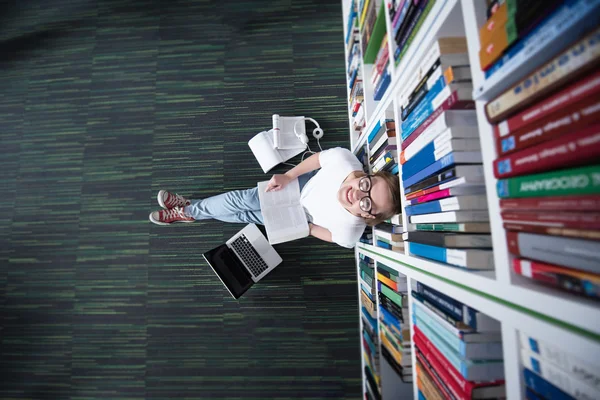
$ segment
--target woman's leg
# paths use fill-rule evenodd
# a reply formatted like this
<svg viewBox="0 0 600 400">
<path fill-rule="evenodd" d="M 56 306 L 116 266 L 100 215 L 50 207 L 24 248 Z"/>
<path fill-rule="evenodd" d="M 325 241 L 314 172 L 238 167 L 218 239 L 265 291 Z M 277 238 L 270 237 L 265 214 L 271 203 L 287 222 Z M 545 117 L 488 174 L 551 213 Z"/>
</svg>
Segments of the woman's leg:
<svg viewBox="0 0 600 400">
<path fill-rule="evenodd" d="M 196 220 L 213 219 L 234 223 L 251 223 L 264 224 L 262 215 L 260 209 L 260 204 L 258 196 L 258 188 L 251 188 L 253 189 L 237 190 L 228 192 L 205 199 L 199 200 L 191 200 L 189 205 L 184 208 L 184 213 Z"/>
</svg>

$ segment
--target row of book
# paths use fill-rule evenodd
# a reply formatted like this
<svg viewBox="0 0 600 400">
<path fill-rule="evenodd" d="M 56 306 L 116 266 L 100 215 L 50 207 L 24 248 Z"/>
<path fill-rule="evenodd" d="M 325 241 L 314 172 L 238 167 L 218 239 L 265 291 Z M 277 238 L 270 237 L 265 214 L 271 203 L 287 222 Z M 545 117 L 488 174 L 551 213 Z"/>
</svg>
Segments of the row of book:
<svg viewBox="0 0 600 400">
<path fill-rule="evenodd" d="M 412 334 L 416 355 L 417 385 L 419 392 L 419 398 L 434 399 L 488 399 L 505 398 L 504 369 L 500 323 L 486 315 L 438 291 L 419 282 L 411 283 L 412 317 L 414 328 Z"/>
<path fill-rule="evenodd" d="M 373 64 L 371 75 L 371 82 L 373 89 L 374 100 L 377 101 L 381 100 L 391 81 L 391 64 L 389 61 L 389 57 L 388 36 L 386 32 L 381 43 L 377 55 Z"/>
<path fill-rule="evenodd" d="M 435 4 L 437 0 L 386 0 L 388 12 L 390 19 L 392 32 L 389 33 L 390 41 L 393 39 L 393 53 L 396 66 L 399 63 L 412 43 L 416 35 Z"/>
<path fill-rule="evenodd" d="M 360 137 L 366 124 L 366 120 L 365 109 L 363 105 L 364 99 L 364 92 L 362 76 L 362 54 L 360 48 L 358 27 L 353 27 L 350 32 L 346 51 L 347 55 L 347 79 L 349 90 L 349 97 L 348 102 L 349 106 L 349 110 L 352 120 L 353 131 Z"/>
<path fill-rule="evenodd" d="M 408 306 L 408 287 L 407 278 L 399 273 L 394 269 L 378 261 L 376 272 L 377 281 L 379 328 L 381 348 L 381 355 L 393 369 L 402 382 L 412 382 L 413 373 L 409 311 Z"/>
<path fill-rule="evenodd" d="M 563 49 L 556 49 L 556 56 L 484 106 L 488 120 L 492 124 L 498 157 L 493 164 L 495 177 L 499 179 L 497 188 L 509 252 L 514 256 L 513 269 L 516 273 L 543 283 L 592 298 L 600 299 L 600 67 L 600 28 L 597 27 Z"/>
<path fill-rule="evenodd" d="M 438 38 L 423 57 L 420 67 L 413 75 L 399 95 L 402 138 L 400 160 L 405 199 L 405 212 L 414 229 L 402 235 L 409 254 L 468 269 L 483 270 L 494 268 L 481 150 L 472 94 L 472 83 L 465 37 Z"/>
<path fill-rule="evenodd" d="M 558 345 L 542 341 L 535 337 L 520 330 L 520 356 L 522 365 L 527 399 L 600 399 L 600 362 L 596 359 L 591 361 L 583 360 L 575 356 L 569 351 L 569 347 L 563 344 Z"/>
<path fill-rule="evenodd" d="M 369 134 L 367 139 L 367 143 L 369 158 L 369 162 L 373 173 L 380 171 L 388 171 L 394 174 L 398 174 L 398 156 L 396 140 L 396 125 L 393 118 L 388 117 L 379 120 Z"/>
<path fill-rule="evenodd" d="M 402 224 L 401 215 L 395 215 L 390 221 L 379 224 L 373 227 L 373 234 L 374 238 L 373 245 L 403 254 L 405 253 L 405 244 L 402 237 L 402 234 L 405 230 Z"/>
<path fill-rule="evenodd" d="M 582 0 L 514 0 L 510 1 L 500 0 L 495 0 L 489 3 L 487 21 L 481 26 L 479 31 L 480 47 L 479 56 L 481 69 L 485 72 L 485 79 L 489 78 L 504 68 L 511 68 L 525 62 L 533 54 L 544 49 L 554 50 L 558 46 L 574 41 L 582 33 L 597 26 L 599 22 L 600 1 Z"/>
<path fill-rule="evenodd" d="M 364 371 L 365 399 L 381 399 L 380 376 L 379 331 L 378 321 L 377 302 L 376 297 L 377 295 L 375 269 L 374 260 L 364 254 L 360 254 L 358 272 L 359 276 L 361 313 L 362 325 L 362 342 L 364 366 L 363 373 Z"/>
</svg>

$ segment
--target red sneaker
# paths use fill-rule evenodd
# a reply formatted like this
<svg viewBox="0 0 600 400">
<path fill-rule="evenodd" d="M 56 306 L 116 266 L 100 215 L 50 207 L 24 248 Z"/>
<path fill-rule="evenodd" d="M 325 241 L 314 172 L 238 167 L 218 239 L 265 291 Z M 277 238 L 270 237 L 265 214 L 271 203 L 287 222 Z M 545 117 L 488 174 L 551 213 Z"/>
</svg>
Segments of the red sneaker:
<svg viewBox="0 0 600 400">
<path fill-rule="evenodd" d="M 162 208 L 169 209 L 176 207 L 183 207 L 189 205 L 190 201 L 184 197 L 180 195 L 168 192 L 169 191 L 161 190 L 158 192 L 157 199 L 159 204 Z"/>
<path fill-rule="evenodd" d="M 174 207 L 174 208 L 152 212 L 149 216 L 149 220 L 154 223 L 160 225 L 168 225 L 172 223 L 179 222 L 190 223 L 196 221 L 191 217 L 189 217 L 184 214 L 184 207 Z"/>
</svg>

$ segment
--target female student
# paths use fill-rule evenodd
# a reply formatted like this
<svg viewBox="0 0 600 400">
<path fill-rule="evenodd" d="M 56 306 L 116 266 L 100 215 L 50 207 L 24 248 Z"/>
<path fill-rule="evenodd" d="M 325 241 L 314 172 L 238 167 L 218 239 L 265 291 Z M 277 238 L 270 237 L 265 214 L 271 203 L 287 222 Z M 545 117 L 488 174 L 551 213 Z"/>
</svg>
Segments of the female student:
<svg viewBox="0 0 600 400">
<path fill-rule="evenodd" d="M 314 154 L 284 174 L 274 174 L 267 186 L 267 191 L 274 191 L 282 189 L 292 180 L 298 178 L 301 191 L 301 202 L 307 214 L 311 235 L 328 242 L 334 242 L 345 247 L 352 248 L 359 239 L 367 225 L 375 225 L 401 212 L 399 185 L 398 177 L 386 172 L 380 172 L 369 176 L 362 171 L 363 166 L 349 150 L 341 148 L 334 148 Z M 263 224 L 257 188 L 243 190 L 236 190 L 201 200 L 189 200 L 182 196 L 162 190 L 158 192 L 158 204 L 166 210 L 152 212 L 149 217 L 151 222 L 161 225 L 167 225 L 177 222 L 187 223 L 205 219 L 215 219 L 227 222 Z"/>
</svg>

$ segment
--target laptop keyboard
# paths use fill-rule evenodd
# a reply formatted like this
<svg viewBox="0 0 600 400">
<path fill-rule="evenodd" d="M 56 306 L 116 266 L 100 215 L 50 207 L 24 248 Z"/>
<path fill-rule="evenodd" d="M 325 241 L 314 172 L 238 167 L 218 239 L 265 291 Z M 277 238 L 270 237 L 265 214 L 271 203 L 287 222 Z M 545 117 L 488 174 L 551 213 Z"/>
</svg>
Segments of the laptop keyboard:
<svg viewBox="0 0 600 400">
<path fill-rule="evenodd" d="M 260 255 L 257 253 L 255 249 L 243 234 L 230 243 L 231 246 L 236 252 L 249 269 L 252 274 L 257 277 L 262 273 L 268 269 L 267 265 Z"/>
</svg>

